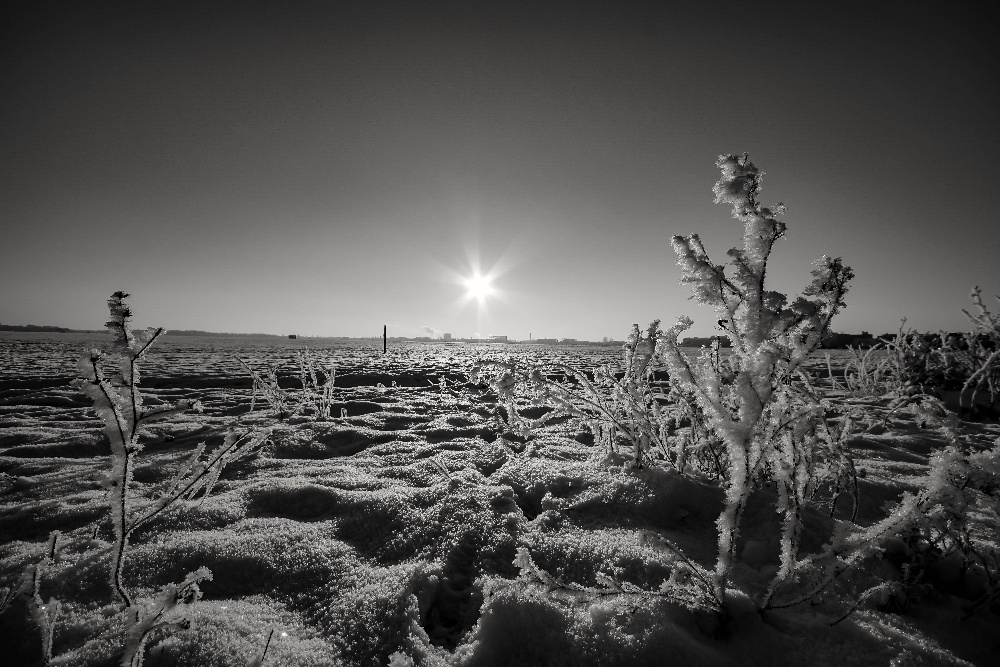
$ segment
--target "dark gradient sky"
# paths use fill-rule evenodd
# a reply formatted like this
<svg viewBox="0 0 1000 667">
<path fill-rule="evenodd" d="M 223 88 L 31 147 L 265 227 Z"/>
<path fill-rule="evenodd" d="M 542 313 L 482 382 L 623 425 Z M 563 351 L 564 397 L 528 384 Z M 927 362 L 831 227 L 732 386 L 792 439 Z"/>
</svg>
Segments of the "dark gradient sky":
<svg viewBox="0 0 1000 667">
<path fill-rule="evenodd" d="M 998 62 L 993 27 L 959 3 L 886 6 L 832 4 L 788 11 L 748 2 L 649 12 L 618 3 L 523 10 L 507 3 L 471 10 L 477 3 L 353 3 L 180 3 L 91 7 L 38 3 L 3 18 L 0 64 L 0 323 L 99 328 L 106 318 L 105 298 L 117 288 L 132 292 L 137 324 L 179 329 L 359 336 L 424 332 L 593 339 L 626 336 L 631 323 L 688 314 L 695 320 L 694 336 L 712 334 L 713 313 L 688 301 L 669 241 L 673 234 L 699 233 L 717 263 L 740 241 L 742 226 L 711 200 L 718 154 L 746 152 L 766 176 L 761 200 L 787 204 L 788 237 L 776 246 L 769 272 L 772 288 L 795 293 L 808 282 L 811 261 L 823 254 L 842 256 L 857 274 L 835 330 L 894 331 L 903 316 L 917 330 L 964 329 L 969 290 L 978 283 L 995 307 L 1000 288 L 1000 225 L 997 220 Z M 483 304 L 466 300 L 461 279 L 477 266 L 494 274 L 497 293 Z"/>
</svg>

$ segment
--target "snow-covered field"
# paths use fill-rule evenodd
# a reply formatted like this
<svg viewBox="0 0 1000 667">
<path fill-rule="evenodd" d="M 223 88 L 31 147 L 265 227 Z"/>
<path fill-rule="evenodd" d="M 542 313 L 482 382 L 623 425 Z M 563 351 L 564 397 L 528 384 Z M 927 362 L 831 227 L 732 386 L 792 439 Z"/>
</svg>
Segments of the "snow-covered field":
<svg viewBox="0 0 1000 667">
<path fill-rule="evenodd" d="M 1000 608 L 995 604 L 962 621 L 964 607 L 983 590 L 975 576 L 943 568 L 905 609 L 874 598 L 833 626 L 852 606 L 850 592 L 902 576 L 892 558 L 876 559 L 841 577 L 822 599 L 759 615 L 750 607 L 721 627 L 708 612 L 695 612 L 657 595 L 622 594 L 580 599 L 561 589 L 548 592 L 514 562 L 523 547 L 541 569 L 565 582 L 594 586 L 599 573 L 653 592 L 669 577 L 674 555 L 643 535 L 662 534 L 705 569 L 714 567 L 722 489 L 711 479 L 687 478 L 656 464 L 632 471 L 626 456 L 602 451 L 582 423 L 558 419 L 528 443 L 497 437 L 491 394 L 464 381 L 478 355 L 503 351 L 587 367 L 617 359 L 618 349 L 408 344 L 381 353 L 381 341 L 325 346 L 318 340 L 165 337 L 146 358 L 141 385 L 148 405 L 199 397 L 205 410 L 149 425 L 135 475 L 134 497 L 148 497 L 166 483 L 199 441 L 218 446 L 228 425 L 274 427 L 260 454 L 227 467 L 210 497 L 172 511 L 131 537 L 124 582 L 141 601 L 202 566 L 212 569 L 190 629 L 179 630 L 147 655 L 145 665 L 246 665 L 262 651 L 273 628 L 264 665 L 552 665 L 1000 665 Z M 57 562 L 45 570 L 38 594 L 62 602 L 55 624 L 52 665 L 110 665 L 122 647 L 122 626 L 107 575 L 112 532 L 100 479 L 108 470 L 108 440 L 86 397 L 69 385 L 83 349 L 111 346 L 106 334 L 0 334 L 0 586 L 13 586 L 26 568 L 42 559 L 50 531 L 61 530 Z M 942 433 L 900 410 L 889 417 L 890 429 L 875 427 L 850 439 L 860 484 L 860 525 L 883 518 L 885 504 L 922 485 L 931 451 L 946 444 Z M 261 400 L 250 414 L 251 380 L 231 356 L 280 365 L 283 388 L 298 388 L 296 354 L 305 345 L 338 367 L 330 420 L 275 419 Z M 759 591 L 777 565 L 779 520 L 768 489 L 755 492 L 745 516 L 733 578 L 739 590 Z M 19 665 L 40 659 L 42 640 L 22 604 L 13 603 L 0 617 L 1 649 Z M 837 412 L 864 415 L 872 425 L 889 410 L 886 398 L 853 398 L 828 390 Z M 803 550 L 818 550 L 829 537 L 834 519 L 816 510 L 804 517 Z M 968 447 L 987 449 L 1000 434 L 998 423 L 962 421 L 959 432 Z M 816 355 L 807 367 L 819 386 L 829 388 L 825 358 Z M 980 525 L 996 543 L 996 520 Z M 834 371 L 843 370 L 843 355 L 834 351 Z M 837 518 L 849 517 L 850 507 L 838 506 Z"/>
</svg>

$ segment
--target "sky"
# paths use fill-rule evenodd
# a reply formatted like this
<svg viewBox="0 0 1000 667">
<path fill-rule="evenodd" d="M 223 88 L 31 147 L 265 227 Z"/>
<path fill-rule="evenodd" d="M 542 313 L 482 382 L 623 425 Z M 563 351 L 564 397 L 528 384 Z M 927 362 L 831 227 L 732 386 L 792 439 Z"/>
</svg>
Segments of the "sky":
<svg viewBox="0 0 1000 667">
<path fill-rule="evenodd" d="M 716 264 L 741 242 L 742 226 L 712 195 L 718 155 L 745 152 L 765 174 L 761 202 L 785 202 L 788 231 L 771 256 L 768 287 L 794 296 L 809 282 L 812 261 L 824 254 L 842 258 L 856 273 L 834 331 L 895 332 L 903 317 L 916 331 L 966 330 L 971 288 L 979 284 L 994 313 L 1000 310 L 1000 229 L 996 213 L 1000 68 L 991 26 L 959 3 L 798 3 L 795 9 L 756 3 L 674 3 L 652 11 L 625 3 L 356 3 L 246 2 L 24 3 L 0 22 L 0 322 L 98 329 L 107 318 L 106 299 L 115 290 L 130 292 L 136 326 L 323 336 L 429 335 L 623 339 L 634 323 L 692 317 L 691 335 L 712 335 L 717 316 L 689 299 L 670 242 L 672 235 L 699 233 Z M 476 274 L 491 278 L 491 294 L 471 298 L 465 281 Z"/>
</svg>

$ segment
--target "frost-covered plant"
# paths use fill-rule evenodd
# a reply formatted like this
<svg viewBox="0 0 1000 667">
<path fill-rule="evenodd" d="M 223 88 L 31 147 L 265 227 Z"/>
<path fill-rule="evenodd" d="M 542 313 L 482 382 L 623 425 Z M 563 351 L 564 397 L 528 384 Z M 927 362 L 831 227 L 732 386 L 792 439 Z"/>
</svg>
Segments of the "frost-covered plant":
<svg viewBox="0 0 1000 667">
<path fill-rule="evenodd" d="M 150 608 L 143 613 L 137 608 L 130 608 L 127 612 L 125 645 L 122 659 L 120 663 L 121 667 L 141 667 L 143 663 L 144 649 L 149 640 L 158 636 L 163 637 L 177 630 L 190 629 L 192 622 L 191 612 L 202 594 L 198 586 L 199 582 L 213 579 L 209 568 L 202 567 L 188 575 L 182 583 L 165 585 Z"/>
<path fill-rule="evenodd" d="M 614 451 L 619 442 L 627 443 L 631 454 L 633 467 L 640 468 L 652 447 L 667 452 L 668 412 L 661 407 L 659 399 L 666 400 L 666 394 L 659 390 L 654 381 L 656 343 L 661 334 L 657 319 L 643 333 L 636 324 L 623 347 L 623 358 L 620 372 L 608 364 L 593 370 L 592 377 L 583 371 L 564 364 L 545 364 L 526 368 L 513 361 L 481 360 L 473 367 L 470 378 L 473 383 L 489 382 L 508 415 L 503 427 L 526 437 L 547 422 L 562 416 L 579 418 L 592 433 L 596 444 L 609 451 Z M 516 400 L 518 386 L 526 388 L 532 404 L 553 409 L 548 414 L 537 420 L 524 419 L 518 412 Z"/>
<path fill-rule="evenodd" d="M 519 568 L 521 581 L 540 587 L 548 594 L 572 602 L 588 602 L 604 596 L 630 595 L 647 597 L 660 596 L 683 603 L 690 608 L 721 611 L 721 602 L 714 597 L 710 573 L 686 557 L 649 530 L 640 535 L 641 540 L 649 540 L 670 549 L 674 558 L 670 576 L 657 590 L 648 590 L 628 582 L 620 581 L 613 576 L 599 572 L 595 576 L 598 586 L 586 586 L 562 579 L 547 572 L 535 563 L 527 549 L 523 547 L 519 548 L 513 564 Z"/>
<path fill-rule="evenodd" d="M 556 409 L 550 418 L 562 415 L 578 417 L 588 426 L 597 444 L 612 452 L 620 441 L 627 444 L 632 458 L 632 467 L 641 468 L 651 449 L 656 448 L 665 453 L 668 416 L 658 399 L 665 400 L 667 395 L 654 383 L 656 341 L 660 338 L 659 320 L 654 320 L 643 333 L 636 323 L 622 348 L 622 362 L 620 372 L 608 364 L 594 370 L 593 380 L 579 370 L 560 364 L 533 369 L 531 376 L 534 392 L 534 403 Z M 554 372 L 572 378 L 573 382 L 559 382 L 548 379 Z"/>
<path fill-rule="evenodd" d="M 151 613 L 142 615 L 121 579 L 131 535 L 167 509 L 201 492 L 207 497 L 225 465 L 256 450 L 266 439 L 266 432 L 251 432 L 238 436 L 232 431 L 227 432 L 224 444 L 202 461 L 205 443 L 199 444 L 189 458 L 178 470 L 164 492 L 145 508 L 137 509 L 130 493 L 136 457 L 143 447 L 138 438 L 148 422 L 202 408 L 197 401 L 184 400 L 173 405 L 146 409 L 138 386 L 140 381 L 139 364 L 151 345 L 163 332 L 162 328 L 134 332 L 130 326 L 131 312 L 125 301 L 128 294 L 116 291 L 108 301 L 111 317 L 107 325 L 114 337 L 113 351 L 106 355 L 94 349 L 79 358 L 78 369 L 81 375 L 74 385 L 92 399 L 96 412 L 103 422 L 111 447 L 111 472 L 105 479 L 115 540 L 111 550 L 110 582 L 115 595 L 125 604 L 126 644 L 122 665 L 141 665 L 142 649 L 152 631 L 167 632 L 186 623 L 182 614 L 174 621 L 163 620 L 176 616 L 177 604 L 190 605 L 198 596 L 197 582 L 211 578 L 211 573 L 204 567 L 191 574 L 179 586 L 167 586 Z M 102 362 L 106 359 L 113 363 L 113 375 L 106 374 Z"/>
<path fill-rule="evenodd" d="M 324 366 L 317 365 L 307 349 L 299 352 L 300 379 L 302 384 L 302 394 L 299 404 L 299 409 L 303 410 L 307 407 L 312 409 L 314 420 L 325 420 L 329 418 L 336 371 L 335 367 L 331 364 Z M 318 381 L 318 377 L 323 377 L 323 382 Z"/>
<path fill-rule="evenodd" d="M 126 538 L 174 505 L 179 501 L 194 500 L 200 493 L 203 500 L 210 495 L 222 472 L 227 465 L 257 452 L 266 439 L 268 431 L 248 431 L 240 435 L 228 429 L 220 446 L 202 459 L 206 446 L 204 442 L 198 444 L 187 461 L 179 467 L 168 486 L 150 506 L 139 512 L 127 522 Z"/>
<path fill-rule="evenodd" d="M 786 225 L 774 217 L 785 210 L 781 204 L 769 209 L 757 202 L 762 175 L 746 156 L 722 155 L 717 162 L 723 177 L 715 184 L 716 203 L 731 203 L 734 217 L 745 224 L 743 249 L 731 249 L 733 275 L 727 275 L 724 266 L 712 263 L 698 235 L 672 237 L 682 271 L 682 283 L 691 284 L 696 300 L 715 308 L 720 325 L 734 344 L 725 374 L 713 364 L 706 351 L 693 363 L 682 353 L 677 337 L 693 323 L 685 316 L 662 337 L 658 349 L 670 372 L 671 382 L 693 395 L 710 428 L 725 445 L 729 473 L 725 479 L 725 507 L 718 520 L 718 558 L 714 574 L 716 598 L 725 600 L 741 519 L 755 481 L 774 481 L 778 490 L 778 511 L 785 517 L 781 538 L 781 566 L 762 603 L 765 607 L 777 585 L 793 572 L 800 530 L 799 511 L 824 482 L 849 476 L 852 466 L 847 453 L 824 425 L 824 408 L 811 391 L 794 386 L 795 377 L 809 383 L 801 363 L 817 347 L 836 313 L 845 306 L 843 299 L 853 272 L 838 259 L 823 257 L 815 263 L 812 283 L 790 305 L 785 295 L 765 289 L 767 263 L 774 243 L 785 235 Z"/>
<path fill-rule="evenodd" d="M 5 591 L 0 601 L 0 615 L 8 610 L 15 601 L 20 600 L 24 601 L 41 635 L 43 660 L 45 665 L 51 664 L 55 622 L 61 610 L 61 603 L 52 597 L 46 605 L 40 593 L 41 582 L 45 570 L 55 563 L 58 552 L 57 543 L 61 531 L 54 531 L 50 534 L 44 557 L 38 562 L 26 568 L 16 586 Z"/>
<path fill-rule="evenodd" d="M 976 316 L 963 310 L 974 326 L 973 330 L 964 334 L 949 334 L 942 331 L 936 334 L 921 334 L 905 329 L 905 317 L 894 337 L 881 338 L 879 344 L 863 353 L 852 348 L 845 372 L 846 391 L 856 396 L 896 396 L 924 394 L 936 395 L 939 390 L 959 390 L 960 405 L 971 412 L 978 391 L 987 390 L 993 403 L 1000 393 L 1000 319 L 992 315 L 983 303 L 980 290 L 977 286 L 970 295 L 978 309 Z"/>
<path fill-rule="evenodd" d="M 142 448 L 139 438 L 141 428 L 150 422 L 201 408 L 197 401 L 183 400 L 172 406 L 163 406 L 149 409 L 143 408 L 143 398 L 138 388 L 140 380 L 139 364 L 147 350 L 164 331 L 160 328 L 133 332 L 130 325 L 131 311 L 125 301 L 129 294 L 120 291 L 114 293 L 108 300 L 111 318 L 106 325 L 114 337 L 113 351 L 106 355 L 95 348 L 78 360 L 78 370 L 82 376 L 73 382 L 77 388 L 91 398 L 97 413 L 104 423 L 112 451 L 110 475 L 104 480 L 109 492 L 109 503 L 116 544 L 112 551 L 111 583 L 115 592 L 128 607 L 133 603 L 120 580 L 130 529 L 128 514 L 128 494 L 132 479 L 136 455 Z M 106 376 L 100 363 L 106 359 L 117 367 L 111 376 Z"/>
<path fill-rule="evenodd" d="M 251 396 L 250 412 L 254 410 L 258 394 L 264 398 L 279 419 L 283 419 L 290 416 L 291 412 L 288 406 L 290 399 L 288 394 L 278 386 L 277 368 L 272 365 L 267 366 L 263 374 L 259 373 L 246 361 L 238 357 L 234 358 L 250 373 L 253 384 L 253 392 Z"/>
<path fill-rule="evenodd" d="M 978 391 L 984 388 L 990 392 L 991 401 L 995 401 L 1000 389 L 1000 321 L 986 310 L 978 286 L 971 295 L 980 311 L 976 317 L 963 310 L 976 329 L 963 335 L 941 332 L 937 334 L 920 334 L 900 328 L 894 339 L 881 339 L 887 351 L 883 366 L 888 382 L 889 393 L 913 395 L 919 393 L 936 393 L 936 389 L 959 390 L 962 406 L 971 409 Z"/>
<path fill-rule="evenodd" d="M 954 444 L 932 455 L 924 492 L 926 498 L 909 524 L 896 537 L 902 544 L 904 583 L 914 586 L 924 581 L 931 570 L 957 580 L 970 577 L 979 579 L 980 588 L 966 614 L 971 616 L 1000 598 L 1000 555 L 993 534 L 993 542 L 976 533 L 981 529 L 973 519 L 973 513 L 983 514 L 994 527 L 1000 519 L 1000 437 L 992 450 L 964 454 L 958 445 Z"/>
<path fill-rule="evenodd" d="M 279 387 L 277 368 L 269 364 L 262 374 L 255 370 L 248 361 L 236 357 L 237 361 L 250 373 L 253 383 L 250 411 L 254 410 L 258 394 L 264 398 L 279 419 L 311 411 L 315 420 L 329 419 L 336 372 L 334 365 L 323 366 L 316 363 L 308 350 L 301 350 L 298 355 L 299 369 L 299 378 L 302 385 L 301 391 L 297 397 Z"/>
<path fill-rule="evenodd" d="M 977 366 L 963 385 L 960 395 L 963 407 L 971 408 L 974 404 L 977 392 L 985 387 L 989 392 L 991 402 L 995 402 L 1000 394 L 1000 316 L 994 316 L 983 303 L 980 287 L 973 288 L 971 296 L 979 312 L 975 315 L 963 310 L 976 329 L 966 338 L 969 350 Z"/>
<path fill-rule="evenodd" d="M 905 317 L 897 333 L 892 338 L 881 338 L 877 344 L 863 351 L 849 346 L 849 356 L 845 364 L 844 385 L 840 386 L 829 370 L 834 389 L 843 389 L 854 397 L 910 396 L 921 394 L 936 394 L 938 388 L 951 388 L 954 384 L 959 386 L 970 373 L 968 355 L 946 346 L 942 346 L 941 341 L 948 339 L 948 334 L 919 334 L 904 329 Z M 829 367 L 829 352 L 826 359 Z"/>
<path fill-rule="evenodd" d="M 891 390 L 889 385 L 890 379 L 887 367 L 889 363 L 889 356 L 876 354 L 882 344 L 877 344 L 863 351 L 852 347 L 848 347 L 849 357 L 845 363 L 844 384 L 842 388 L 834 377 L 831 365 L 830 354 L 826 352 L 826 358 L 829 376 L 835 390 L 843 388 L 846 392 L 855 397 L 879 397 L 888 394 Z"/>
<path fill-rule="evenodd" d="M 902 551 L 905 558 L 903 589 L 920 581 L 927 569 L 937 562 L 956 556 L 952 564 L 965 570 L 972 570 L 981 580 L 983 591 L 967 610 L 967 615 L 972 615 L 1000 598 L 1000 558 L 994 542 L 975 536 L 969 511 L 975 509 L 985 512 L 992 526 L 1000 519 L 1000 438 L 992 450 L 966 454 L 955 443 L 931 455 L 929 472 L 916 495 L 907 491 L 886 518 L 870 526 L 860 527 L 849 521 L 840 521 L 831 541 L 819 553 L 810 555 L 796 562 L 793 569 L 794 576 L 781 596 L 770 604 L 770 608 L 783 608 L 810 600 L 827 587 L 843 572 L 867 559 L 889 550 Z M 867 597 L 876 589 L 886 590 L 884 581 L 860 596 Z M 902 544 L 902 550 L 893 546 L 893 541 Z"/>
<path fill-rule="evenodd" d="M 523 417 L 518 410 L 518 399 L 520 394 L 530 393 L 535 369 L 512 359 L 498 358 L 485 358 L 477 361 L 469 372 L 470 383 L 474 385 L 487 384 L 495 393 L 497 402 L 493 412 L 493 417 L 496 430 L 501 433 L 509 433 L 523 437 L 530 437 L 534 430 L 542 426 L 551 415 L 540 419 L 530 420 Z M 507 412 L 505 417 L 501 411 Z M 538 379 L 545 380 L 539 375 Z"/>
<path fill-rule="evenodd" d="M 958 369 L 955 358 L 942 348 L 943 334 L 921 334 L 905 329 L 905 317 L 895 337 L 879 339 L 885 350 L 884 359 L 878 368 L 885 380 L 888 394 L 898 396 L 925 393 L 935 393 L 935 388 L 943 388 L 952 381 Z"/>
</svg>

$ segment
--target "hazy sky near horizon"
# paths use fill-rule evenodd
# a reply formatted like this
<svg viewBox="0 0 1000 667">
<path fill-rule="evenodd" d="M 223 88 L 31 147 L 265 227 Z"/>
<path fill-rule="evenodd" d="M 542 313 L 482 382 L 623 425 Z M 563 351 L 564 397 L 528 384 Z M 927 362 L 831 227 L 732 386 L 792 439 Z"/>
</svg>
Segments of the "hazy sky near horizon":
<svg viewBox="0 0 1000 667">
<path fill-rule="evenodd" d="M 114 290 L 130 291 L 137 325 L 215 331 L 354 336 L 423 335 L 428 332 L 591 339 L 626 337 L 631 324 L 688 315 L 696 321 L 690 335 L 713 334 L 714 314 L 690 300 L 669 241 L 674 234 L 699 233 L 717 264 L 741 241 L 742 225 L 712 199 L 719 154 L 745 152 L 765 174 L 761 200 L 787 204 L 788 237 L 777 243 L 769 270 L 770 287 L 794 295 L 807 284 L 813 259 L 839 255 L 857 274 L 834 330 L 894 332 L 903 316 L 916 330 L 964 330 L 973 285 L 1000 311 L 1000 226 L 996 214 L 1000 69 L 991 25 L 959 4 L 885 6 L 802 3 L 789 11 L 758 3 L 641 10 L 621 3 L 519 6 L 515 3 L 324 3 L 246 2 L 29 4 L 3 21 L 0 63 L 0 322 L 99 329 L 107 318 L 106 299 Z M 463 280 L 478 270 L 493 277 L 494 295 L 469 300 Z"/>
</svg>

